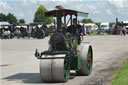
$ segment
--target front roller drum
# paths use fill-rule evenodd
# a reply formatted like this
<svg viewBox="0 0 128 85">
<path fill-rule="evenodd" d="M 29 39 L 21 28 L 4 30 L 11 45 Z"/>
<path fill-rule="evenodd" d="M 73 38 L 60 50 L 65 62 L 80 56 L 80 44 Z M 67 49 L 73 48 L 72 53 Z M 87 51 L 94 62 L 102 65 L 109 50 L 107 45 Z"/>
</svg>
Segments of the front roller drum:
<svg viewBox="0 0 128 85">
<path fill-rule="evenodd" d="M 80 57 L 82 64 L 82 66 L 80 70 L 76 71 L 78 75 L 89 75 L 92 71 L 93 57 L 93 53 L 92 46 L 87 43 L 81 43 L 80 47 L 79 48 L 80 53 Z"/>
<path fill-rule="evenodd" d="M 69 79 L 70 71 L 67 67 L 66 65 L 68 64 L 65 64 L 65 59 L 41 59 L 40 62 L 40 76 L 42 81 L 47 81 L 45 82 L 52 81 L 57 81 L 61 82 L 66 81 Z"/>
</svg>

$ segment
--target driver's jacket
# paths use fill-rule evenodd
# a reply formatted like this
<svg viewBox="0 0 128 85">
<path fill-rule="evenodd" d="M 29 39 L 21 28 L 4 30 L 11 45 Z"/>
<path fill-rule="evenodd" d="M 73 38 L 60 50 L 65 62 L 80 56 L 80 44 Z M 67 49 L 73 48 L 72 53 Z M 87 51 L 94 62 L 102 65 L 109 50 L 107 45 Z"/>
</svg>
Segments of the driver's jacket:
<svg viewBox="0 0 128 85">
<path fill-rule="evenodd" d="M 76 35 L 75 34 L 77 33 L 77 29 L 79 34 L 82 33 L 85 35 L 85 31 L 83 26 L 79 25 L 76 26 L 72 25 L 66 28 L 68 29 L 65 31 L 70 32 L 70 34 Z"/>
</svg>

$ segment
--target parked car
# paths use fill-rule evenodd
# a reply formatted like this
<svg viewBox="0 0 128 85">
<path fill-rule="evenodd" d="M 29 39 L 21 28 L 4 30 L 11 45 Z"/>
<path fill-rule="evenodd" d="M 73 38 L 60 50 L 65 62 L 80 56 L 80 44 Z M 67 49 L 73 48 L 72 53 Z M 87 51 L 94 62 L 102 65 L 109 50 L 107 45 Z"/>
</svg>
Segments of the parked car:
<svg viewBox="0 0 128 85">
<path fill-rule="evenodd" d="M 98 28 L 100 29 L 97 29 L 97 34 L 104 34 L 105 32 L 106 31 L 102 28 Z"/>
</svg>

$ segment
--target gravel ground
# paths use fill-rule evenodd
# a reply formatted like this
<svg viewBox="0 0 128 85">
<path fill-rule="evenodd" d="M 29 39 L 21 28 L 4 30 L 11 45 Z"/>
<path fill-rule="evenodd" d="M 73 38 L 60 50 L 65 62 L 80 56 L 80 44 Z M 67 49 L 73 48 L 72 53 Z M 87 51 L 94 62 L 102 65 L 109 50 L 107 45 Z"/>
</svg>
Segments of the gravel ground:
<svg viewBox="0 0 128 85">
<path fill-rule="evenodd" d="M 126 36 L 118 36 L 112 35 L 110 36 L 105 35 L 101 36 L 85 36 L 84 41 L 87 42 L 91 42 L 91 43 L 93 47 L 94 60 L 93 65 L 93 70 L 91 75 L 89 76 L 76 76 L 74 72 L 71 72 L 71 77 L 69 81 L 64 83 L 45 83 L 40 80 L 39 67 L 39 60 L 36 59 L 34 55 L 36 47 L 37 48 L 38 48 L 40 52 L 46 50 L 47 50 L 49 37 L 47 37 L 44 39 L 17 39 L 5 40 L 1 40 L 0 62 L 0 81 L 1 85 L 104 85 L 111 84 L 111 77 L 112 71 L 122 66 L 123 62 L 127 59 L 128 59 L 128 35 Z"/>
</svg>

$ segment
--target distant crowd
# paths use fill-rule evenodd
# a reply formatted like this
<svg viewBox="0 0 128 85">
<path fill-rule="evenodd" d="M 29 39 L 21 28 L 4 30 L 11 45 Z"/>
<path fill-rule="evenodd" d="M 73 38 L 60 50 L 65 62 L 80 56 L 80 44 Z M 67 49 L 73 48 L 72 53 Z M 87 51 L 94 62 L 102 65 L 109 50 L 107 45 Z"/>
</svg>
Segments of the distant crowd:
<svg viewBox="0 0 128 85">
<path fill-rule="evenodd" d="M 38 26 L 29 27 L 25 27 L 27 28 L 20 26 L 22 27 L 11 26 L 8 26 L 0 28 L 0 38 L 2 39 L 6 39 L 19 38 L 17 39 L 22 38 L 32 38 L 30 37 L 35 38 L 36 38 L 39 37 L 37 38 L 44 37 L 46 34 L 45 29 L 42 28 L 41 30 Z"/>
<path fill-rule="evenodd" d="M 124 35 L 124 36 L 128 33 L 128 29 L 127 31 L 126 26 L 114 26 L 112 27 L 112 26 L 108 28 L 110 29 L 106 29 L 102 28 L 97 29 L 97 34 L 104 34 L 104 33 L 116 35 Z"/>
<path fill-rule="evenodd" d="M 29 30 L 23 27 L 20 27 L 20 28 L 8 26 L 9 27 L 4 28 L 6 27 L 2 27 L 0 30 L 0 35 L 1 39 L 11 39 L 15 37 L 19 38 L 22 37 L 23 38 L 29 35 Z"/>
<path fill-rule="evenodd" d="M 47 30 L 48 30 L 47 26 L 44 26 L 43 24 L 43 26 L 39 28 L 38 26 L 28 27 L 27 28 L 23 27 L 9 26 L 5 28 L 5 27 L 0 28 L 0 39 L 6 39 L 19 38 L 17 39 L 22 38 L 36 38 L 40 39 L 46 37 L 44 36 L 48 36 L 48 34 Z M 102 29 L 98 29 L 97 32 L 97 34 L 104 32 L 105 33 L 113 34 L 120 35 L 124 35 L 125 36 L 128 31 L 127 30 L 125 26 L 116 26 L 114 27 L 110 27 L 108 30 L 104 31 Z"/>
<path fill-rule="evenodd" d="M 127 30 L 125 26 L 115 26 L 114 30 L 113 28 L 110 28 L 112 30 L 111 32 L 113 32 L 113 34 L 117 34 L 117 35 L 124 35 L 125 37 L 126 33 L 127 33 Z M 113 30 L 112 29 L 113 29 Z"/>
</svg>

